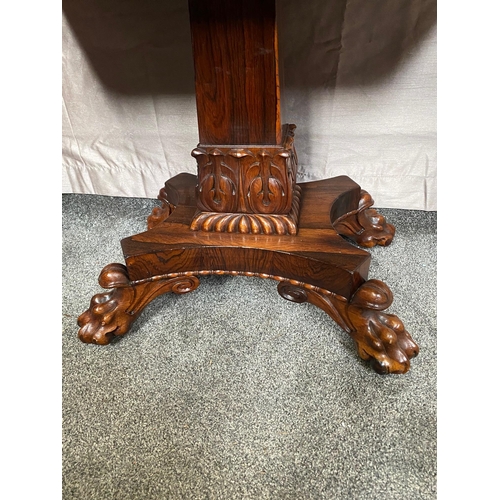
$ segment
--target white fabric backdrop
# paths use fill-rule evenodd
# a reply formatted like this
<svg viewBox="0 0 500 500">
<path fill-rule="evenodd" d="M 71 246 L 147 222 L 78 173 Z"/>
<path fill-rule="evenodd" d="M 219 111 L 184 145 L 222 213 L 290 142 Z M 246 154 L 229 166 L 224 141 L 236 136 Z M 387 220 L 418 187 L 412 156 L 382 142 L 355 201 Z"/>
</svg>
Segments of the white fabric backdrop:
<svg viewBox="0 0 500 500">
<path fill-rule="evenodd" d="M 282 111 L 286 121 L 297 125 L 296 146 L 299 159 L 299 181 L 322 179 L 347 174 L 374 197 L 376 207 L 427 210 L 437 210 L 436 95 L 436 60 L 437 48 L 435 0 L 371 0 L 308 1 L 278 0 L 280 11 L 280 57 L 284 67 L 282 74 Z M 63 139 L 63 192 L 154 198 L 167 179 L 180 172 L 196 173 L 196 164 L 190 153 L 198 141 L 187 0 L 154 1 L 110 0 L 103 2 L 85 0 L 65 0 L 63 30 Z"/>
</svg>

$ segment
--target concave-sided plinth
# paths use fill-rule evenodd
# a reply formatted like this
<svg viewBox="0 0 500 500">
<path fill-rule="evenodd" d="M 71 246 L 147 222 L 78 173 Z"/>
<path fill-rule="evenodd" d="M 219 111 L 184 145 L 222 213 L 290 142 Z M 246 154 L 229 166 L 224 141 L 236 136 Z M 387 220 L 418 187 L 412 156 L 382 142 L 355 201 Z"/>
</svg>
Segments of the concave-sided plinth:
<svg viewBox="0 0 500 500">
<path fill-rule="evenodd" d="M 383 312 L 392 303 L 392 293 L 382 281 L 367 279 L 371 254 L 347 241 L 334 230 L 335 225 L 348 236 L 372 243 L 388 244 L 392 238 L 393 228 L 366 204 L 367 195 L 349 177 L 339 177 L 322 181 L 300 184 L 301 202 L 298 234 L 290 235 L 194 231 L 189 227 L 197 210 L 196 177 L 189 174 L 181 174 L 167 182 L 160 195 L 162 206 L 154 210 L 149 219 L 150 230 L 122 240 L 122 244 L 126 265 L 114 264 L 105 267 L 100 276 L 100 284 L 111 291 L 93 296 L 90 308 L 79 317 L 79 337 L 84 342 L 106 344 L 114 337 L 126 333 L 145 306 L 159 295 L 167 292 L 186 293 L 197 288 L 202 276 L 212 274 L 242 275 L 273 279 L 278 282 L 278 291 L 283 298 L 296 302 L 309 302 L 321 308 L 354 339 L 361 359 L 370 361 L 378 373 L 404 373 L 410 368 L 410 359 L 418 353 L 418 348 L 396 316 Z"/>
</svg>

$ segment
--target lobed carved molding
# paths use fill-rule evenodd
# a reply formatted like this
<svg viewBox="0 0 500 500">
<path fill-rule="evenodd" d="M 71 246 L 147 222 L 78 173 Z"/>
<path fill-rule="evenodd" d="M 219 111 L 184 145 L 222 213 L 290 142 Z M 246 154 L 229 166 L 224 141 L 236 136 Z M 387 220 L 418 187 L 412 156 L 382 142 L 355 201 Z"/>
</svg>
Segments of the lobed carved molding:
<svg viewBox="0 0 500 500">
<path fill-rule="evenodd" d="M 264 234 L 269 235 L 273 234 L 282 235 L 293 235 L 297 234 L 298 228 L 298 219 L 300 207 L 300 201 L 301 189 L 299 185 L 295 185 L 293 194 L 291 211 L 287 214 L 261 214 L 239 213 L 200 212 L 195 215 L 189 227 L 193 230 L 199 230 L 213 232 Z"/>
</svg>

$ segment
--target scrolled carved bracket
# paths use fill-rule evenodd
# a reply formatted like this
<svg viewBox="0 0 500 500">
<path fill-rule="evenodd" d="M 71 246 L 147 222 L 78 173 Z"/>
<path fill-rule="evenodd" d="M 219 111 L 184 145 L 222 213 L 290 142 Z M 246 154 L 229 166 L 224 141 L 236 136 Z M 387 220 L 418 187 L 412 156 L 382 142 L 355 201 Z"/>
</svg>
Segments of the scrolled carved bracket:
<svg viewBox="0 0 500 500">
<path fill-rule="evenodd" d="M 147 225 L 148 229 L 152 229 L 154 227 L 167 219 L 171 214 L 176 207 L 168 198 L 166 186 L 161 189 L 159 193 L 158 198 L 161 202 L 161 206 L 153 208 L 152 212 L 147 220 Z"/>
<path fill-rule="evenodd" d="M 395 232 L 395 227 L 391 224 L 387 223 L 386 219 L 374 209 L 370 208 L 374 202 L 371 196 L 368 192 L 361 190 L 361 195 L 359 205 L 357 209 L 342 216 L 333 222 L 333 226 L 337 233 L 347 238 L 352 240 L 362 247 L 370 248 L 376 245 L 387 246 L 392 242 Z"/>
<path fill-rule="evenodd" d="M 121 264 L 114 263 L 106 266 L 101 272 L 99 279 L 99 283 L 102 287 L 111 289 L 110 291 L 94 295 L 91 300 L 89 309 L 79 316 L 78 321 L 80 328 L 78 335 L 83 342 L 104 345 L 109 344 L 113 337 L 125 334 L 144 308 L 159 295 L 169 292 L 183 294 L 195 290 L 200 283 L 196 276 L 182 276 L 170 278 L 149 279 L 134 282 L 130 281 L 126 267 Z"/>
<path fill-rule="evenodd" d="M 419 349 L 397 316 L 382 312 L 391 305 L 393 298 L 392 293 L 386 284 L 378 280 L 369 280 L 359 287 L 349 301 L 344 297 L 335 294 L 331 292 L 314 287 L 307 287 L 287 281 L 279 282 L 278 291 L 284 299 L 299 303 L 308 302 L 321 308 L 340 326 L 347 331 L 356 343 L 358 354 L 363 360 L 370 361 L 372 367 L 378 374 L 397 373 L 406 373 L 410 367 L 410 359 L 418 355 Z"/>
</svg>

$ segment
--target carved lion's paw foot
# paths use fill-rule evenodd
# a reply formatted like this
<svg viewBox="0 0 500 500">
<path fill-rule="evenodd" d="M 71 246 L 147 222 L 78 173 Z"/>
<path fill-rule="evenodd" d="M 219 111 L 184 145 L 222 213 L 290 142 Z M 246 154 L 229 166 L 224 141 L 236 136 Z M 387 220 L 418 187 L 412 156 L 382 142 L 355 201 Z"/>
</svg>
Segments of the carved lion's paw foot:
<svg viewBox="0 0 500 500">
<path fill-rule="evenodd" d="M 80 328 L 78 335 L 82 342 L 106 345 L 116 336 L 124 335 L 128 330 L 144 308 L 159 295 L 169 292 L 177 294 L 184 294 L 197 289 L 200 280 L 194 275 L 182 275 L 169 278 L 156 277 L 146 280 L 130 282 L 126 266 L 114 263 L 107 266 L 102 270 L 99 279 L 100 286 L 112 290 L 95 295 L 91 300 L 90 307 L 78 319 L 78 324 Z"/>
<path fill-rule="evenodd" d="M 337 233 L 355 242 L 362 247 L 370 248 L 377 245 L 382 246 L 389 246 L 393 239 L 395 234 L 395 227 L 387 222 L 385 217 L 372 208 L 370 208 L 374 203 L 370 194 L 361 189 L 361 196 L 358 209 L 341 217 L 332 223 Z"/>
<path fill-rule="evenodd" d="M 111 290 L 113 291 L 98 294 L 92 297 L 89 309 L 79 316 L 78 321 L 79 329 L 78 336 L 83 342 L 104 345 L 109 344 L 113 337 L 125 333 L 128 329 L 130 324 L 134 318 L 124 312 L 120 306 L 120 289 Z"/>
<path fill-rule="evenodd" d="M 358 349 L 361 357 L 369 361 L 374 370 L 381 374 L 394 373 L 406 373 L 410 367 L 410 359 L 416 356 L 419 352 L 419 348 L 405 329 L 402 323 L 397 316 L 382 313 L 372 316 L 366 325 L 367 335 L 370 340 L 366 345 L 358 344 Z"/>
<path fill-rule="evenodd" d="M 359 214 L 359 218 L 364 230 L 359 236 L 357 243 L 361 246 L 369 248 L 377 245 L 382 246 L 388 246 L 393 240 L 395 232 L 395 227 L 387 222 L 385 217 L 377 212 L 375 209 L 369 209 Z"/>
<path fill-rule="evenodd" d="M 127 269 L 123 264 L 113 263 L 104 267 L 99 276 L 99 285 L 112 290 L 94 295 L 91 300 L 89 309 L 80 315 L 78 319 L 79 332 L 78 336 L 83 342 L 104 345 L 108 344 L 115 335 L 123 335 L 128 329 L 135 317 L 126 311 L 132 296 Z"/>
<path fill-rule="evenodd" d="M 410 359 L 418 354 L 419 348 L 406 330 L 401 320 L 395 315 L 382 312 L 392 303 L 393 297 L 389 287 L 379 280 L 369 280 L 362 285 L 354 295 L 349 306 L 349 318 L 354 328 L 351 334 L 356 342 L 359 354 L 361 358 L 370 362 L 375 371 L 381 374 L 394 373 L 406 373 L 410 367 Z"/>
</svg>

